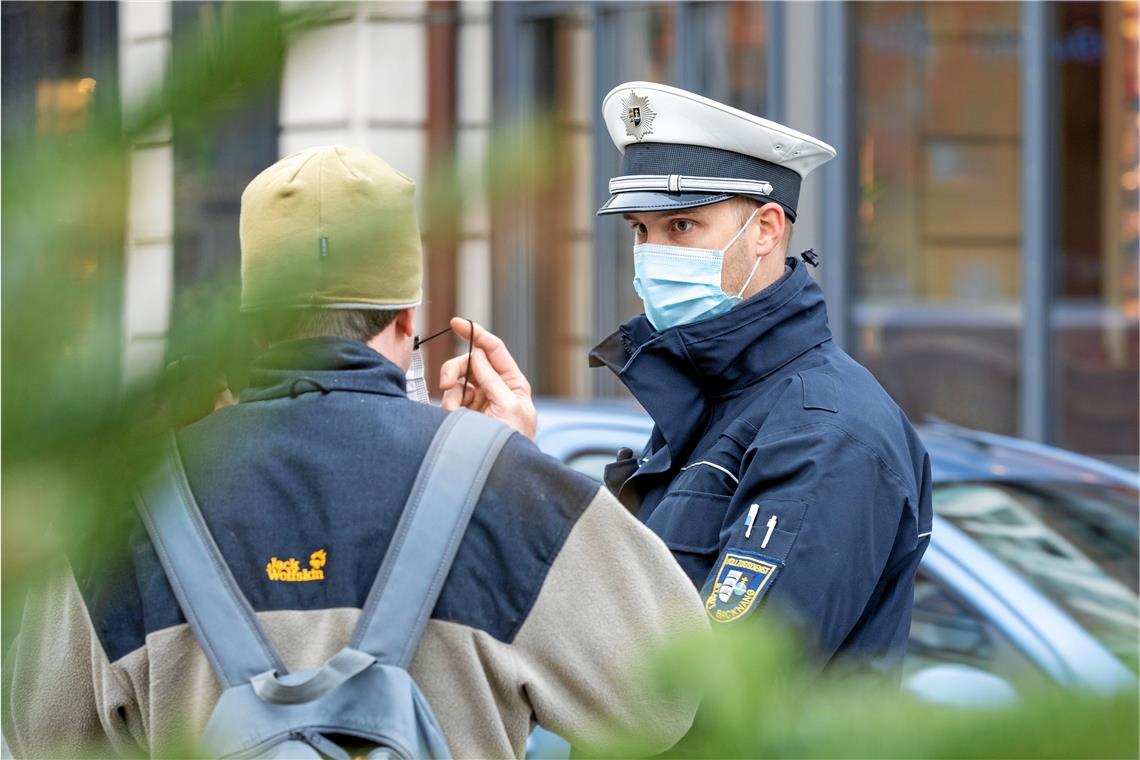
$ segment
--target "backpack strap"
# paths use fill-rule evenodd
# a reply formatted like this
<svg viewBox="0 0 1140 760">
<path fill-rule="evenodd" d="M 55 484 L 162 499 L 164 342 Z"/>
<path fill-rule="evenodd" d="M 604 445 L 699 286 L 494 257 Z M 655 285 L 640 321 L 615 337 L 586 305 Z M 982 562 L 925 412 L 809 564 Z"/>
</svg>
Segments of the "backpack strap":
<svg viewBox="0 0 1140 760">
<path fill-rule="evenodd" d="M 422 464 L 393 537 L 363 609 L 358 627 L 349 646 L 373 655 L 382 663 L 407 668 L 438 598 L 483 487 L 501 449 L 514 431 L 485 415 L 460 409 L 450 413 L 438 430 Z"/>
<path fill-rule="evenodd" d="M 166 436 L 158 466 L 142 482 L 136 492 L 136 505 L 181 609 L 223 688 L 246 682 L 257 674 L 270 670 L 286 671 L 281 659 L 256 619 L 254 611 L 242 593 L 209 532 L 189 487 L 174 434 Z"/>
</svg>

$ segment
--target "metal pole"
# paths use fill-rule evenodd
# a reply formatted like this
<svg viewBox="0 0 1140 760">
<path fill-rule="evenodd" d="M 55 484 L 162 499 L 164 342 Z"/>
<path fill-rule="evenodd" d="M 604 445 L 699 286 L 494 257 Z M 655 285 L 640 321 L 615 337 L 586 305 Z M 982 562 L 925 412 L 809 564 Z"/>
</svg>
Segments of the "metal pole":
<svg viewBox="0 0 1140 760">
<path fill-rule="evenodd" d="M 672 3 L 673 13 L 673 21 L 675 38 L 678 42 L 673 74 L 673 79 L 682 89 L 695 90 L 701 88 L 698 81 L 697 62 L 702 52 L 700 48 L 700 31 L 697 27 L 698 15 L 691 3 L 684 0 Z"/>
<path fill-rule="evenodd" d="M 784 87 L 786 46 L 785 39 L 787 33 L 784 0 L 773 0 L 765 5 L 765 11 L 767 16 L 766 31 L 767 42 L 766 61 L 766 101 L 763 116 L 780 123 L 784 121 Z"/>
<path fill-rule="evenodd" d="M 600 113 L 601 102 L 611 85 L 621 80 L 614 54 L 620 36 L 617 29 L 618 15 L 608 4 L 592 4 L 594 58 L 592 111 L 593 136 L 592 145 L 593 167 L 593 208 L 599 208 L 609 198 L 608 183 L 617 154 Z M 594 222 L 594 253 L 592 279 L 594 290 L 592 343 L 599 341 L 617 328 L 619 318 L 620 288 L 629 286 L 616 275 L 620 270 L 618 256 L 629 254 L 621 248 L 617 236 L 616 221 L 610 217 L 599 217 Z M 594 396 L 605 397 L 618 394 L 622 386 L 609 370 L 593 369 L 589 374 L 591 391 Z"/>
<path fill-rule="evenodd" d="M 509 198 L 494 200 L 492 206 L 492 328 L 509 346 L 521 369 L 530 376 L 534 370 L 531 336 L 532 313 L 529 302 L 530 264 L 526 249 L 527 231 L 519 220 L 527 218 L 527 211 L 519 206 L 529 202 L 529 195 L 522 187 Z M 527 94 L 533 91 L 533 25 L 524 20 L 523 13 L 529 7 L 524 3 L 496 3 L 491 7 L 494 40 L 493 63 L 493 95 L 494 147 L 501 150 L 508 144 L 514 149 L 528 150 L 528 146 L 520 145 L 519 122 L 526 114 Z M 504 138 L 508 133 L 513 137 L 509 142 Z M 492 155 L 492 165 L 498 160 Z"/>
<path fill-rule="evenodd" d="M 822 5 L 823 71 L 822 103 L 820 107 L 824 137 L 837 151 L 837 158 L 823 167 L 818 177 L 808 179 L 823 183 L 822 225 L 821 284 L 826 295 L 831 330 L 836 343 L 841 347 L 850 348 L 852 329 L 852 283 L 855 271 L 853 258 L 856 253 L 853 198 L 854 174 L 854 144 L 851 125 L 851 92 L 854 84 L 847 4 L 839 2 Z"/>
<path fill-rule="evenodd" d="M 441 180 L 442 172 L 453 162 L 456 142 L 457 98 L 457 26 L 458 4 L 453 0 L 429 0 L 427 30 L 427 176 L 436 182 L 451 181 L 450 177 Z M 426 301 L 427 323 L 432 331 L 448 324 L 450 317 L 456 315 L 459 215 L 437 203 L 428 206 L 426 256 L 428 276 L 426 282 L 428 289 Z M 425 375 L 431 392 L 437 394 L 439 373 L 444 360 L 452 355 L 454 345 L 426 348 L 427 367 Z"/>
<path fill-rule="evenodd" d="M 1050 378 L 1052 369 L 1050 345 L 1050 306 L 1052 281 L 1049 264 L 1054 252 L 1054 232 L 1051 219 L 1054 208 L 1051 123 L 1053 115 L 1051 90 L 1052 80 L 1050 45 L 1052 37 L 1052 6 L 1047 3 L 1034 1 L 1021 4 L 1021 127 L 1022 133 L 1021 178 L 1021 235 L 1022 305 L 1023 317 L 1020 341 L 1021 355 L 1019 385 L 1019 432 L 1022 437 L 1039 442 L 1048 441 L 1050 432 Z"/>
</svg>

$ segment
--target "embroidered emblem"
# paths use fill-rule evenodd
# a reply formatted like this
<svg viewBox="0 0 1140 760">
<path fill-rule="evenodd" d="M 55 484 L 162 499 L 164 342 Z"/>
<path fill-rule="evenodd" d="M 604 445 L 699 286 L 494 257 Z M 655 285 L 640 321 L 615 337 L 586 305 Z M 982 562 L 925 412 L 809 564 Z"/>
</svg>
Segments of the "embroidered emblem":
<svg viewBox="0 0 1140 760">
<path fill-rule="evenodd" d="M 626 133 L 639 141 L 646 135 L 651 134 L 653 122 L 657 113 L 649 106 L 648 96 L 638 96 L 635 92 L 631 91 L 628 97 L 623 100 L 622 105 L 623 112 L 622 119 L 626 126 Z"/>
<path fill-rule="evenodd" d="M 283 560 L 273 556 L 266 565 L 266 571 L 269 581 L 293 582 L 324 581 L 324 568 L 327 563 L 327 552 L 323 549 L 319 549 L 310 555 L 308 568 L 301 568 L 298 560 L 294 558 Z"/>
<path fill-rule="evenodd" d="M 724 555 L 712 580 L 711 589 L 707 583 L 703 592 L 706 610 L 712 620 L 721 623 L 728 623 L 742 618 L 749 614 L 758 598 L 764 594 L 781 568 L 781 564 L 752 553 L 729 549 Z"/>
</svg>

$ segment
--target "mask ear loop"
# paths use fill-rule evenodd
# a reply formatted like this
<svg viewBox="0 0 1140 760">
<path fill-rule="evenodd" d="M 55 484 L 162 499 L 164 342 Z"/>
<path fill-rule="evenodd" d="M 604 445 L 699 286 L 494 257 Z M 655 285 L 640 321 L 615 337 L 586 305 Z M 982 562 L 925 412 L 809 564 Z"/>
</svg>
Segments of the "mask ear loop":
<svg viewBox="0 0 1140 760">
<path fill-rule="evenodd" d="M 747 288 L 757 269 L 759 264 L 763 258 L 763 256 L 757 256 L 753 267 L 747 279 L 738 292 L 733 298 L 737 299 L 741 298 L 743 293 Z"/>
<path fill-rule="evenodd" d="M 467 361 L 463 382 L 463 399 L 460 406 L 467 407 L 466 394 L 469 383 L 470 369 L 473 352 L 474 324 L 473 320 L 467 319 L 470 328 Z M 423 338 L 416 336 L 413 345 L 413 351 L 419 350 L 421 345 L 453 330 L 449 327 Z"/>
<path fill-rule="evenodd" d="M 419 350 L 422 344 L 430 341 L 450 331 L 450 326 L 425 338 L 418 336 L 415 337 L 413 346 L 413 350 Z"/>
<path fill-rule="evenodd" d="M 469 378 L 473 352 L 474 324 L 471 319 L 467 319 L 469 326 L 469 342 L 466 369 L 465 368 L 463 399 L 461 406 L 467 407 L 466 395 L 469 384 Z"/>
<path fill-rule="evenodd" d="M 745 231 L 760 209 L 756 207 L 748 219 L 736 234 L 721 251 L 722 262 L 723 267 L 723 257 Z M 754 275 L 763 256 L 758 256 L 748 277 L 736 295 L 731 298 L 739 299 L 747 287 Z"/>
<path fill-rule="evenodd" d="M 729 242 L 719 251 L 722 256 L 730 249 L 746 230 L 760 209 L 756 208 L 741 228 L 737 232 Z"/>
</svg>

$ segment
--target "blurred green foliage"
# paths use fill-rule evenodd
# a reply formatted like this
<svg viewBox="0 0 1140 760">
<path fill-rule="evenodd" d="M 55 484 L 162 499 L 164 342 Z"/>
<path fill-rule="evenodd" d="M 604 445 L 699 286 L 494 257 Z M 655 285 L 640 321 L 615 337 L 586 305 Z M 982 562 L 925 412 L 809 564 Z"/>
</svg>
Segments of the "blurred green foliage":
<svg viewBox="0 0 1140 760">
<path fill-rule="evenodd" d="M 970 709 L 929 704 L 916 698 L 890 681 L 866 676 L 823 674 L 806 658 L 793 636 L 767 619 L 762 625 L 717 628 L 713 635 L 672 642 L 651 660 L 647 687 L 677 694 L 700 692 L 704 697 L 693 729 L 667 756 L 718 758 L 1133 758 L 1140 754 L 1140 706 L 1135 688 L 1116 695 L 1081 694 L 1055 687 L 1041 688 L 1039 680 L 1017 684 L 1018 702 L 1006 707 L 980 705 Z M 634 756 L 643 738 L 628 735 L 611 740 L 612 756 Z"/>
<path fill-rule="evenodd" d="M 154 434 L 163 428 L 163 409 L 192 390 L 163 383 L 160 375 L 137 377 L 126 387 L 122 374 L 124 251 L 131 147 L 175 119 L 205 130 L 224 115 L 226 103 L 263 87 L 274 76 L 289 36 L 303 33 L 336 6 L 303 7 L 281 14 L 276 3 L 229 4 L 183 46 L 186 56 L 146 98 L 120 117 L 118 107 L 94 109 L 83 129 L 60 134 L 36 128 L 34 114 L 8 113 L 4 118 L 19 120 L 24 129 L 5 132 L 2 192 L 3 224 L 2 420 L 4 641 L 10 639 L 26 586 L 40 577 L 47 556 L 60 542 L 77 555 L 111 558 L 121 511 L 131 508 L 130 488 L 139 467 L 147 465 Z M 215 339 L 226 335 L 225 319 L 214 322 Z"/>
<path fill-rule="evenodd" d="M 350 3 L 325 3 L 225 2 L 201 5 L 199 23 L 173 41 L 178 60 L 146 97 L 120 114 L 118 106 L 92 110 L 83 129 L 60 134 L 35 129 L 35 114 L 4 114 L 27 125 L 13 138 L 7 130 L 3 150 L 2 452 L 4 641 L 11 639 L 26 586 L 40 578 L 43 561 L 61 540 L 72 558 L 117 560 L 135 475 L 149 464 L 156 434 L 208 412 L 223 380 L 240 389 L 242 364 L 254 354 L 250 326 L 237 312 L 238 273 L 235 267 L 204 281 L 176 284 L 168 337 L 178 362 L 171 371 L 123 376 L 123 298 L 131 150 L 173 123 L 176 139 L 197 154 L 216 145 L 221 126 L 241 106 L 277 86 L 286 49 L 297 37 L 353 11 Z M 427 219 L 457 219 L 470 188 L 478 185 L 491 199 L 518 192 L 519 186 L 556 183 L 558 154 L 550 148 L 550 121 L 507 125 L 492 134 L 486 162 L 465 166 L 455 156 L 444 157 L 420 188 Z"/>
<path fill-rule="evenodd" d="M 205 411 L 219 388 L 217 376 L 184 362 L 167 372 L 123 378 L 121 357 L 125 230 L 131 147 L 171 120 L 179 125 L 178 137 L 204 145 L 230 106 L 272 85 L 288 42 L 342 10 L 340 5 L 291 6 L 283 13 L 275 3 L 223 3 L 191 39 L 180 41 L 181 58 L 154 92 L 120 119 L 95 114 L 84 130 L 56 136 L 29 130 L 3 144 L 2 374 L 3 636 L 6 644 L 17 626 L 25 590 L 42 577 L 61 541 L 73 558 L 119 560 L 134 479 L 150 462 L 156 436 L 178 421 Z M 786 638 L 759 639 L 749 632 L 721 632 L 717 639 L 679 642 L 656 663 L 656 686 L 705 692 L 700 720 L 678 753 L 717 757 L 1136 757 L 1137 702 L 1134 694 L 1112 699 L 1081 697 L 1057 691 L 1025 693 L 1017 707 L 996 711 L 955 711 L 931 707 L 880 686 L 818 679 Z M 549 121 L 498 128 L 492 136 L 488 166 L 464 167 L 450 160 L 425 183 L 427 218 L 457 217 L 468 188 L 478 182 L 492 200 L 556 182 L 564 169 Z M 233 343 L 242 330 L 232 306 L 237 282 L 230 280 L 197 284 L 208 296 L 181 301 L 194 304 L 195 314 L 172 314 L 171 334 L 191 332 L 180 343 L 207 355 Z M 613 756 L 633 751 L 628 737 L 612 740 Z"/>
</svg>

